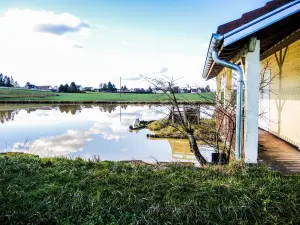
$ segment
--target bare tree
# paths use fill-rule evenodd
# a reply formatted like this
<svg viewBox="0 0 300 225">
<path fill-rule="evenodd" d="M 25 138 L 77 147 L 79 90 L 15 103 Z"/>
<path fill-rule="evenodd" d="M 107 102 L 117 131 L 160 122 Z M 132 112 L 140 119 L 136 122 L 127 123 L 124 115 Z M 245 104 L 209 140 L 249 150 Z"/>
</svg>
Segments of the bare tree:
<svg viewBox="0 0 300 225">
<path fill-rule="evenodd" d="M 228 163 L 235 148 L 236 110 L 236 90 L 233 84 L 230 90 L 223 87 L 221 93 L 198 93 L 198 102 L 185 98 L 185 95 L 180 95 L 176 94 L 178 89 L 177 80 L 166 76 L 161 72 L 157 77 L 152 77 L 140 75 L 146 80 L 156 89 L 162 91 L 167 100 L 165 106 L 168 110 L 168 114 L 176 114 L 176 122 L 170 121 L 170 117 L 166 120 L 168 124 L 180 132 L 189 140 L 190 150 L 194 153 L 197 160 L 202 165 L 207 163 L 206 159 L 201 154 L 196 141 L 198 140 L 215 149 L 217 153 L 221 153 L 226 154 L 226 160 Z M 201 130 L 201 134 L 195 137 L 195 133 L 193 121 L 187 120 L 185 111 L 182 108 L 182 102 L 186 106 L 194 108 L 199 106 L 199 101 L 203 102 L 200 108 L 200 115 L 209 117 L 216 122 L 214 124 L 210 123 L 211 120 L 200 120 Z M 277 76 L 266 77 L 266 73 L 270 68 L 270 64 L 267 60 L 260 73 L 260 91 L 262 91 L 272 83 Z M 218 161 L 220 163 L 224 163 L 222 158 L 220 157 Z M 158 101 L 165 102 L 162 98 L 157 98 Z M 262 117 L 265 113 L 262 113 L 258 116 Z M 224 91 L 230 94 L 224 95 Z M 233 80 L 237 78 L 234 75 Z M 213 103 L 211 104 L 204 104 L 206 103 Z"/>
<path fill-rule="evenodd" d="M 180 105 L 180 101 L 175 93 L 175 89 L 177 89 L 176 81 L 172 78 L 166 76 L 161 73 L 159 78 L 151 78 L 147 76 L 141 76 L 146 80 L 153 86 L 154 86 L 156 90 L 160 90 L 164 93 L 167 98 L 166 107 L 169 113 L 167 121 L 169 125 L 175 128 L 180 132 L 186 137 L 188 138 L 190 146 L 190 150 L 194 153 L 197 160 L 201 165 L 207 164 L 207 160 L 202 156 L 198 147 L 194 133 L 193 125 L 190 120 L 187 119 L 186 114 L 182 109 Z M 170 114 L 176 114 L 176 122 L 170 120 Z M 164 100 L 158 99 L 160 102 Z"/>
</svg>

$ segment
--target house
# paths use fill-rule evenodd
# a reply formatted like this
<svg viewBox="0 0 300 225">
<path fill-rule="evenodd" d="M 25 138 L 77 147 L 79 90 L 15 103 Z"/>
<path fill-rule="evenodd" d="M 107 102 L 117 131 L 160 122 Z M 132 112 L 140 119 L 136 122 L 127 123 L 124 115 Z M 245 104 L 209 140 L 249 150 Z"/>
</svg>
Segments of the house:
<svg viewBox="0 0 300 225">
<path fill-rule="evenodd" d="M 154 93 L 159 94 L 163 94 L 164 93 L 163 90 L 157 89 L 155 88 L 151 91 Z"/>
<path fill-rule="evenodd" d="M 241 18 L 219 26 L 216 33 L 212 34 L 202 76 L 207 80 L 215 78 L 217 86 L 216 97 L 220 97 L 224 93 L 224 102 L 228 102 L 233 93 L 233 86 L 237 85 L 236 112 L 235 119 L 236 123 L 235 146 L 235 152 L 237 159 L 241 159 L 241 153 L 245 161 L 249 163 L 257 163 L 258 153 L 258 132 L 260 128 L 298 147 L 300 146 L 300 93 L 300 0 L 274 0 L 269 2 L 263 7 L 243 14 Z"/>
<path fill-rule="evenodd" d="M 37 89 L 44 91 L 51 91 L 52 87 L 49 85 L 44 85 L 42 86 L 36 86 Z"/>
<path fill-rule="evenodd" d="M 52 91 L 58 91 L 58 86 L 54 85 L 56 86 L 52 86 Z"/>
<path fill-rule="evenodd" d="M 36 87 L 36 85 L 30 84 L 28 81 L 25 86 L 25 88 L 30 89 L 35 89 Z"/>
<path fill-rule="evenodd" d="M 179 88 L 179 93 L 189 93 L 189 90 L 186 88 Z"/>
<path fill-rule="evenodd" d="M 93 91 L 95 89 L 92 87 L 85 87 L 84 86 L 83 91 Z"/>
<path fill-rule="evenodd" d="M 190 88 L 190 93 L 198 93 L 198 89 L 196 88 Z"/>
<path fill-rule="evenodd" d="M 190 88 L 190 93 L 201 93 L 201 92 L 200 88 Z"/>
<path fill-rule="evenodd" d="M 82 85 L 76 85 L 77 90 L 83 91 L 83 89 Z"/>
</svg>

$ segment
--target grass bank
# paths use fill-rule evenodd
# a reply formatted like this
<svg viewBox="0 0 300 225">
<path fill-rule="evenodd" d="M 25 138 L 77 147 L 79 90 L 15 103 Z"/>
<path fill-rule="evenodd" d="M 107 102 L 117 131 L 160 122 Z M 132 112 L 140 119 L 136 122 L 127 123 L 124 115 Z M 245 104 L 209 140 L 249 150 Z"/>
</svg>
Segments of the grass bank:
<svg viewBox="0 0 300 225">
<path fill-rule="evenodd" d="M 46 102 L 55 103 L 61 103 L 65 102 L 72 103 L 88 102 L 91 103 L 95 102 L 104 103 L 108 101 L 113 102 L 122 102 L 126 101 L 130 103 L 131 102 L 151 102 L 153 103 L 161 101 L 166 101 L 169 99 L 163 94 L 148 94 L 126 93 L 118 94 L 120 93 L 100 93 L 96 92 L 78 93 L 56 93 L 40 91 L 33 90 L 19 89 L 0 89 L 0 102 L 14 103 L 42 103 Z M 213 103 L 214 95 L 216 94 L 212 93 L 192 94 L 186 93 L 188 94 L 177 94 L 178 99 L 183 102 L 193 101 L 201 103 Z"/>
<path fill-rule="evenodd" d="M 0 193 L 0 224 L 288 224 L 300 224 L 300 176 L 283 176 L 262 166 L 231 165 L 227 167 L 220 167 L 214 166 L 201 169 L 189 166 L 181 166 L 174 164 L 167 166 L 156 166 L 136 165 L 118 162 L 90 162 L 81 160 L 53 159 L 40 159 L 36 157 L 19 155 L 21 156 L 0 156 L 0 180 L 1 184 Z"/>
</svg>

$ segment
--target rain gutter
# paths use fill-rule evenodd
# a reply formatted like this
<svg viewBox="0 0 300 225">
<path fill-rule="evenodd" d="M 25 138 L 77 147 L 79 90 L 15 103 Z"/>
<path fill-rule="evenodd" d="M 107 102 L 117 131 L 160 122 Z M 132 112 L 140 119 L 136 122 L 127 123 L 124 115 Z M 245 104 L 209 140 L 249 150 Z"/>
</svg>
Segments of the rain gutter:
<svg viewBox="0 0 300 225">
<path fill-rule="evenodd" d="M 241 159 L 242 137 L 242 112 L 243 86 L 243 71 L 241 67 L 239 65 L 231 63 L 220 58 L 218 54 L 218 50 L 220 45 L 222 44 L 224 39 L 223 35 L 217 34 L 213 34 L 212 37 L 211 43 L 212 43 L 210 47 L 212 59 L 213 59 L 214 63 L 231 69 L 237 72 L 238 76 L 237 77 L 237 86 L 238 84 L 237 91 L 236 112 L 236 143 L 235 147 L 236 149 L 235 153 L 236 155 L 236 159 L 239 160 Z"/>
</svg>

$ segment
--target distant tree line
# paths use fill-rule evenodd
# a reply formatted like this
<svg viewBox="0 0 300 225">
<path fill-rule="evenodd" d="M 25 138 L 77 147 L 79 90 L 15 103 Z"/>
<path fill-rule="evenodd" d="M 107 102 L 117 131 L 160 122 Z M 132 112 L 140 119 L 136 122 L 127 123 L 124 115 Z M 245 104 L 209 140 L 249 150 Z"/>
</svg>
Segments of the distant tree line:
<svg viewBox="0 0 300 225">
<path fill-rule="evenodd" d="M 0 74 L 0 87 L 17 87 L 19 86 L 17 81 L 14 81 L 13 77 L 12 76 L 8 76 L 4 75 L 1 73 Z"/>
<path fill-rule="evenodd" d="M 100 84 L 99 89 L 99 91 L 106 92 L 116 92 L 117 90 L 116 85 L 111 83 L 110 81 L 106 84 L 107 83 Z"/>
<path fill-rule="evenodd" d="M 208 84 L 205 88 L 201 87 L 200 88 L 201 92 L 211 92 L 211 90 Z"/>
<path fill-rule="evenodd" d="M 126 85 L 125 86 L 121 86 L 121 91 L 126 92 L 128 91 L 128 89 Z"/>
<path fill-rule="evenodd" d="M 135 93 L 153 93 L 153 89 L 149 86 L 149 88 L 148 89 L 140 88 L 134 88 L 133 91 Z"/>
<path fill-rule="evenodd" d="M 70 85 L 66 84 L 65 85 L 61 84 L 59 87 L 58 91 L 60 92 L 69 93 L 81 93 L 84 91 L 79 90 L 76 84 L 74 83 L 76 82 L 71 82 L 71 84 Z"/>
</svg>

